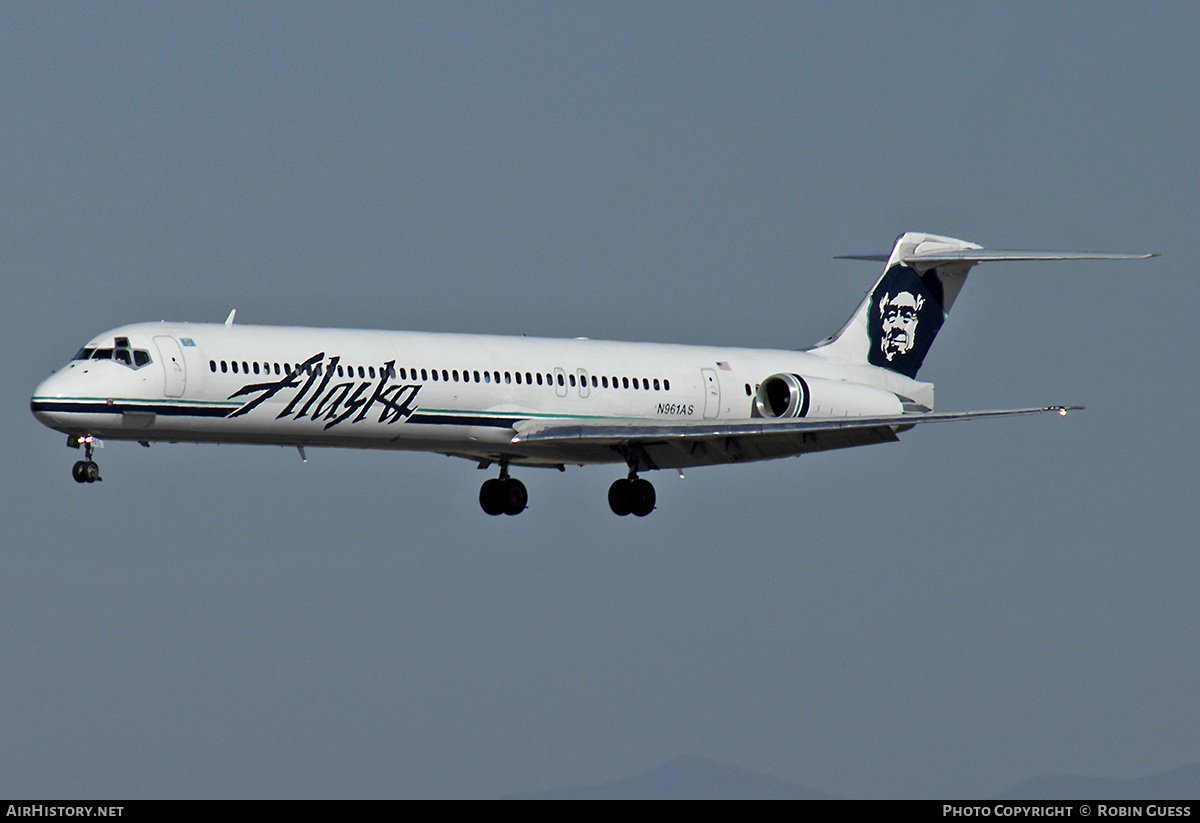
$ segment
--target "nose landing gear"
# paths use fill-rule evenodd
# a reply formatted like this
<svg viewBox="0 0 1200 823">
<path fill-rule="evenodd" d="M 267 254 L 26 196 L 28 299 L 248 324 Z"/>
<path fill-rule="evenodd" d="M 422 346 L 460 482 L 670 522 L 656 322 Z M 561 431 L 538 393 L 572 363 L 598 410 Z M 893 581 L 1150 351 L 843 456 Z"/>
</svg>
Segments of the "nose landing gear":
<svg viewBox="0 0 1200 823">
<path fill-rule="evenodd" d="M 102 480 L 99 473 L 98 464 L 92 459 L 94 446 L 92 436 L 78 438 L 78 443 L 84 447 L 85 459 L 76 462 L 72 468 L 72 476 L 77 483 L 92 483 Z"/>
<path fill-rule="evenodd" d="M 518 480 L 509 476 L 506 463 L 502 463 L 500 477 L 487 480 L 481 486 L 479 497 L 481 507 L 486 514 L 494 516 L 504 514 L 512 516 L 519 514 L 527 507 L 528 495 L 526 487 Z"/>
</svg>

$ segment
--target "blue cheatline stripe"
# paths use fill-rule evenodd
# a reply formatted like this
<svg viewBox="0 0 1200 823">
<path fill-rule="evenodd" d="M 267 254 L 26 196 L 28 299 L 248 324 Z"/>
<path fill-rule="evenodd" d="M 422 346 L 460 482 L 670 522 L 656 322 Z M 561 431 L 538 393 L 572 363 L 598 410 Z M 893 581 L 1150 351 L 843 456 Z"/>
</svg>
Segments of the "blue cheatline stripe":
<svg viewBox="0 0 1200 823">
<path fill-rule="evenodd" d="M 210 405 L 159 403 L 137 403 L 97 401 L 45 400 L 32 399 L 31 410 L 35 412 L 54 413 L 99 414 L 152 413 L 165 416 L 215 418 L 224 418 L 242 404 Z M 438 413 L 415 413 L 406 421 L 414 424 L 435 425 L 483 426 L 503 428 L 511 428 L 514 423 L 523 418 L 518 416 L 495 417 Z"/>
<path fill-rule="evenodd" d="M 166 402 L 116 401 L 111 402 L 94 398 L 80 400 L 32 398 L 30 404 L 32 412 L 90 414 L 152 413 L 164 416 L 209 418 L 224 418 L 243 405 L 239 403 L 220 404 L 197 401 Z M 470 413 L 436 410 L 414 412 L 405 422 L 418 425 L 443 425 L 510 428 L 519 421 L 534 418 L 561 418 L 610 419 L 589 415 L 563 415 L 539 413 L 520 414 L 506 413 L 493 415 L 486 413 Z"/>
<path fill-rule="evenodd" d="M 34 399 L 31 402 L 31 411 L 52 413 L 57 412 L 87 414 L 120 414 L 128 412 L 154 413 L 165 416 L 222 417 L 240 406 L 236 404 L 221 406 L 186 404 L 152 403 L 133 403 L 98 401 L 71 401 L 55 400 L 51 401 Z"/>
<path fill-rule="evenodd" d="M 495 417 L 426 413 L 417 412 L 410 416 L 406 421 L 411 424 L 434 425 L 453 425 L 487 427 L 510 428 L 518 421 L 527 418 L 521 417 Z"/>
</svg>

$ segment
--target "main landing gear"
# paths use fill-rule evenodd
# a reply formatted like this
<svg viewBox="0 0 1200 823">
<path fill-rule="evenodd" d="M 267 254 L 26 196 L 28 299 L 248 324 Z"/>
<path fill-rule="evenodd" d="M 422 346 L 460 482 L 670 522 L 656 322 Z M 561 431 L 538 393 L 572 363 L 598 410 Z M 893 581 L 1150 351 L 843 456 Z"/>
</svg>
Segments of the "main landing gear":
<svg viewBox="0 0 1200 823">
<path fill-rule="evenodd" d="M 656 493 L 653 485 L 648 481 L 637 476 L 638 463 L 631 458 L 629 476 L 613 482 L 608 491 L 609 506 L 619 516 L 633 515 L 644 518 L 656 508 Z M 501 462 L 500 477 L 486 480 L 480 488 L 479 497 L 480 506 L 485 513 L 492 516 L 520 514 L 527 507 L 528 493 L 523 483 L 509 476 L 507 462 Z"/>
<path fill-rule="evenodd" d="M 76 462 L 72 469 L 72 475 L 77 483 L 93 483 L 101 480 L 98 465 L 93 459 L 93 442 L 91 437 L 79 438 L 79 442 L 85 449 L 85 459 Z"/>
<path fill-rule="evenodd" d="M 631 469 L 628 479 L 617 479 L 609 488 L 608 499 L 611 510 L 620 517 L 631 514 L 642 518 L 655 509 L 656 493 L 654 487 L 649 481 L 637 477 L 635 471 Z"/>
<path fill-rule="evenodd" d="M 502 463 L 500 477 L 487 480 L 481 486 L 479 497 L 481 507 L 486 514 L 494 516 L 502 514 L 513 515 L 520 514 L 527 507 L 528 493 L 524 484 L 508 475 L 507 465 Z"/>
</svg>

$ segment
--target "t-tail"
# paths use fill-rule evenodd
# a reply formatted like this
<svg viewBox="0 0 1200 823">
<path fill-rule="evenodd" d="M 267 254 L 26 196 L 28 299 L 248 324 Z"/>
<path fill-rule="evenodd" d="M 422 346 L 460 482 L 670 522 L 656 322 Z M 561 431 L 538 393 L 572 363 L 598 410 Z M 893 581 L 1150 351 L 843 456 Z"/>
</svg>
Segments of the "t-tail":
<svg viewBox="0 0 1200 823">
<path fill-rule="evenodd" d="M 910 232 L 898 237 L 890 255 L 846 255 L 841 258 L 886 262 L 883 274 L 841 330 L 808 351 L 856 364 L 868 364 L 889 370 L 914 379 L 962 288 L 972 267 L 981 262 L 1086 259 L 1140 259 L 1157 256 L 1153 254 L 1035 251 L 985 250 L 975 243 L 938 235 Z"/>
</svg>

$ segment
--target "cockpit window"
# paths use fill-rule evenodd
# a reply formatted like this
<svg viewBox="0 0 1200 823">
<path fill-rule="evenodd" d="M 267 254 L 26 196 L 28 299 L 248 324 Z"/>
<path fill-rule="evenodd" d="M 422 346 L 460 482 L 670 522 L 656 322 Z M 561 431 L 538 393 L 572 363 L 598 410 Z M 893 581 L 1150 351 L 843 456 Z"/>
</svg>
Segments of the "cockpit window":
<svg viewBox="0 0 1200 823">
<path fill-rule="evenodd" d="M 139 369 L 153 362 L 148 350 L 131 348 L 127 337 L 116 338 L 116 346 L 112 348 L 81 348 L 72 359 L 76 361 L 85 360 L 114 360 L 133 369 Z"/>
</svg>

